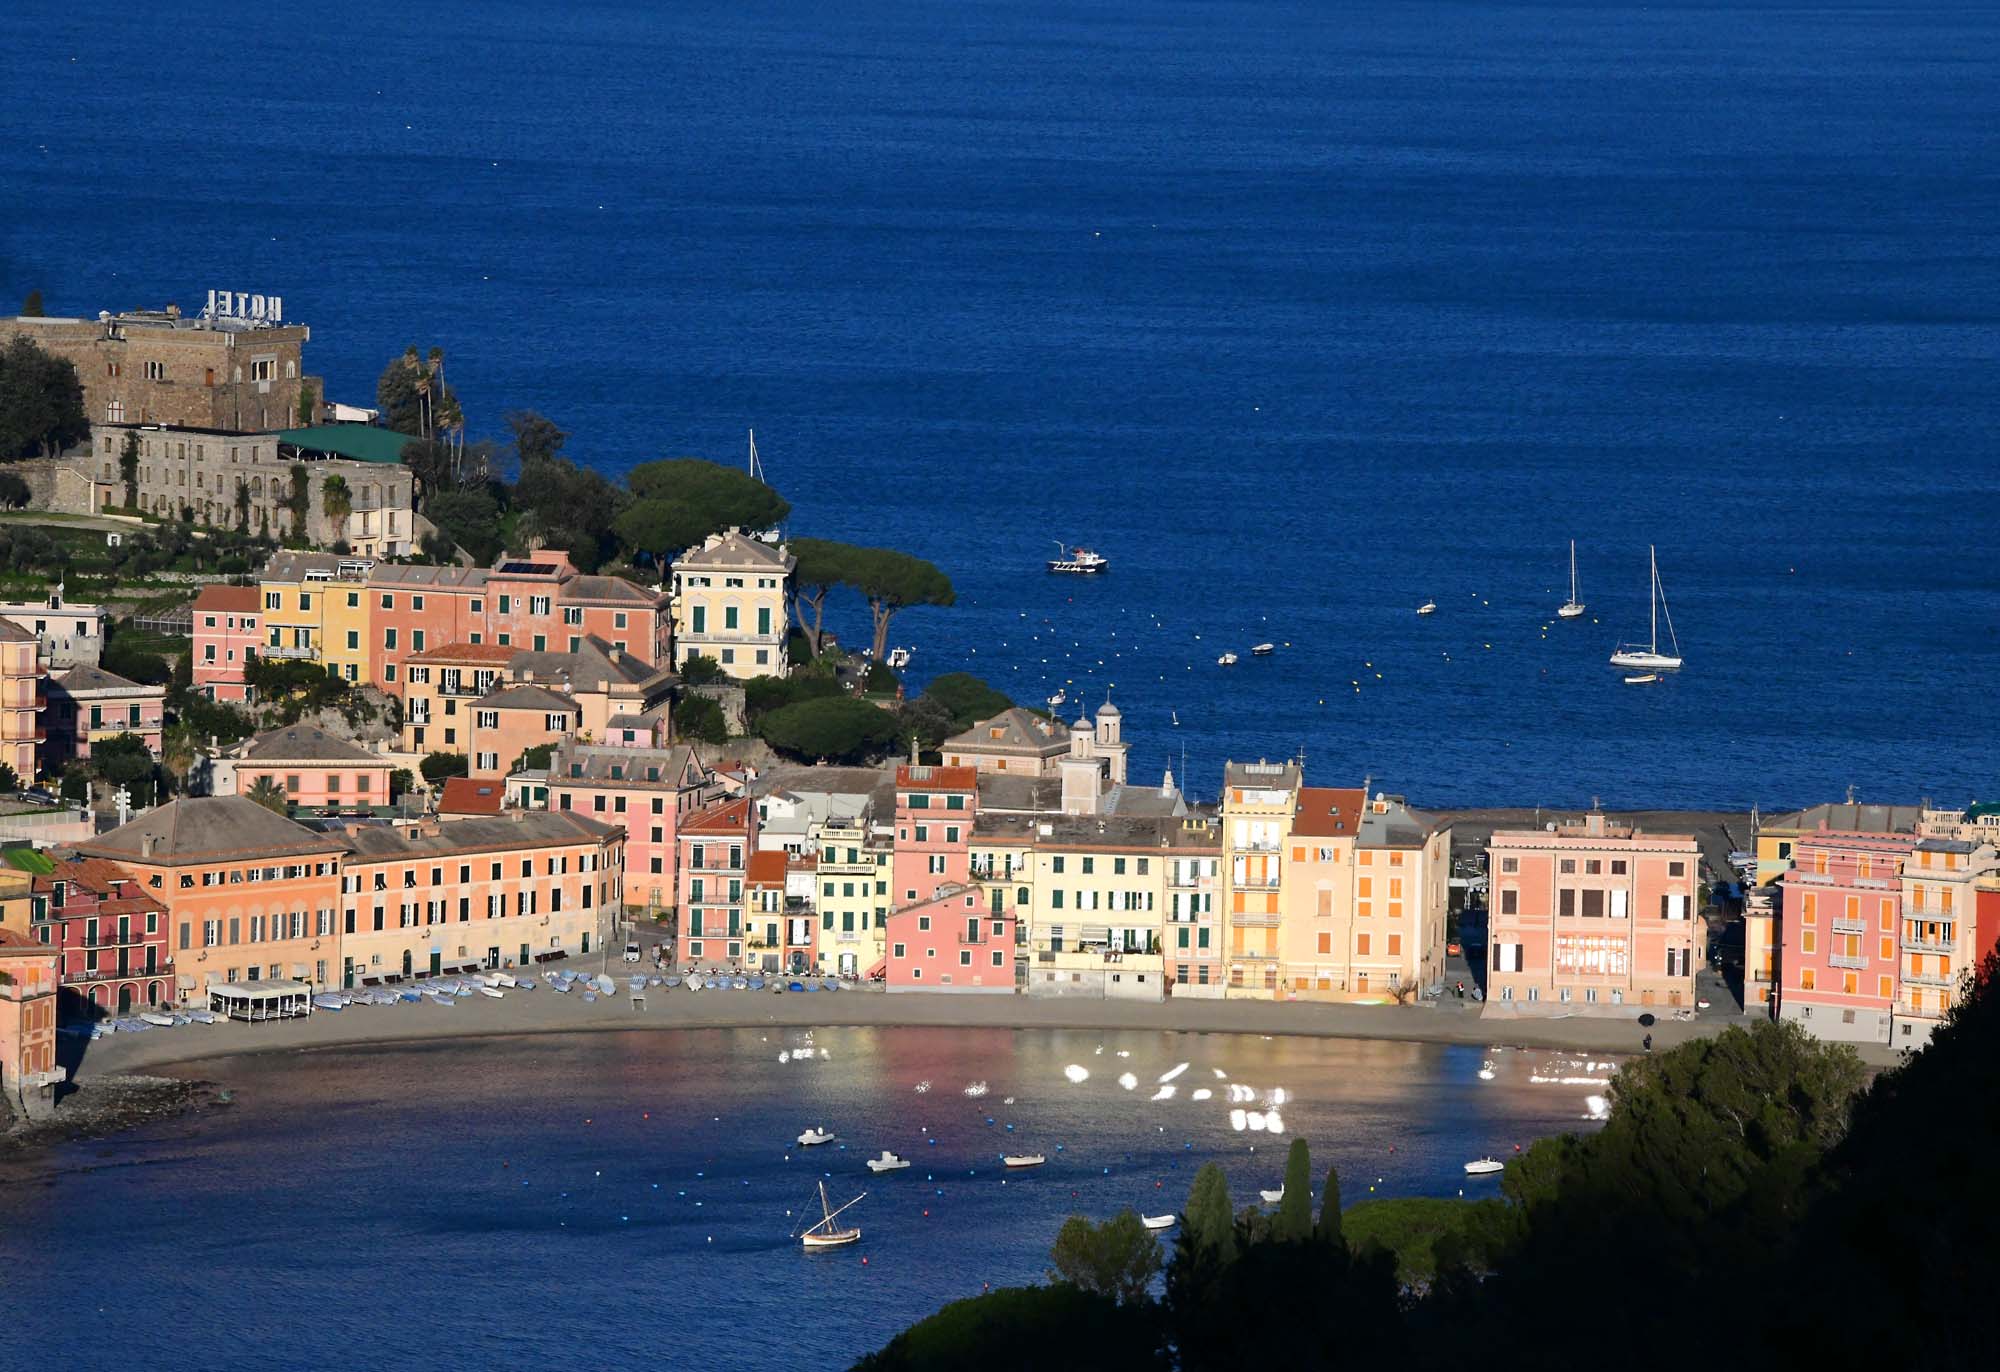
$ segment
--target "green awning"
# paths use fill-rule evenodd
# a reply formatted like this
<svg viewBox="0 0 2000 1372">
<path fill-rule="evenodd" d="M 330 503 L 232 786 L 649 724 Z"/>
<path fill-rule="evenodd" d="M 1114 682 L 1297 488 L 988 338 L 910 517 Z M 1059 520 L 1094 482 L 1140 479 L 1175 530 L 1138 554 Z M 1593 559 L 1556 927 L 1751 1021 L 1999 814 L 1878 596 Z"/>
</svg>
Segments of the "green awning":
<svg viewBox="0 0 2000 1372">
<path fill-rule="evenodd" d="M 330 424 L 278 431 L 279 442 L 310 452 L 320 452 L 360 461 L 387 464 L 401 463 L 403 447 L 412 440 L 409 435 L 384 428 L 360 424 Z"/>
</svg>

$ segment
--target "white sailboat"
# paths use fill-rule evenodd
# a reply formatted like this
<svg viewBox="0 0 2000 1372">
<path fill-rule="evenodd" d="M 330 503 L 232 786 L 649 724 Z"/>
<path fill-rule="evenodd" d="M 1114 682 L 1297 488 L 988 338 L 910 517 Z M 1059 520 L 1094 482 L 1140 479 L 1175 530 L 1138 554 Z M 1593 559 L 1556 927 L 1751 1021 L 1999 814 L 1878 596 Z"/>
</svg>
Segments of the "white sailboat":
<svg viewBox="0 0 2000 1372">
<path fill-rule="evenodd" d="M 1658 572 L 1656 549 L 1648 547 L 1651 567 L 1650 607 L 1651 611 L 1651 638 L 1648 645 L 1621 644 L 1608 661 L 1614 666 L 1645 671 L 1681 668 L 1683 662 L 1669 612 L 1666 606 L 1663 586 Z M 1658 624 L 1663 613 L 1666 617 L 1673 651 L 1670 655 L 1660 652 L 1657 637 Z"/>
<path fill-rule="evenodd" d="M 799 1236 L 804 1247 L 811 1249 L 840 1246 L 857 1242 L 861 1237 L 860 1227 L 836 1228 L 833 1223 L 834 1218 L 866 1197 L 865 1191 L 839 1208 L 830 1207 L 823 1180 L 819 1185 L 819 1192 L 822 1202 L 823 1218 L 805 1229 Z"/>
<path fill-rule="evenodd" d="M 1568 599 L 1558 610 L 1559 617 L 1565 619 L 1581 617 L 1585 612 L 1586 606 L 1579 600 L 1576 562 L 1575 543 L 1573 538 L 1570 543 L 1570 586 Z"/>
</svg>

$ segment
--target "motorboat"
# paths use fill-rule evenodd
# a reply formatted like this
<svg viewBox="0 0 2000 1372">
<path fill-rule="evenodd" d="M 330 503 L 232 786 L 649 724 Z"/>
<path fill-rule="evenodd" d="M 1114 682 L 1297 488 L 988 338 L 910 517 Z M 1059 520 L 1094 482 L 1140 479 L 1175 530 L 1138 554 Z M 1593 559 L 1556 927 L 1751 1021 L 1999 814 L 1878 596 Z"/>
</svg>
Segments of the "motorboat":
<svg viewBox="0 0 2000 1372">
<path fill-rule="evenodd" d="M 866 1164 L 870 1171 L 877 1174 L 906 1169 L 911 1166 L 909 1161 L 900 1157 L 889 1150 L 884 1150 L 879 1157 L 868 1159 Z"/>
<path fill-rule="evenodd" d="M 1436 602 L 1427 600 L 1426 602 L 1418 607 L 1415 613 L 1420 616 L 1428 616 L 1434 614 L 1437 609 Z"/>
<path fill-rule="evenodd" d="M 1263 657 L 1272 655 L 1275 650 L 1275 644 L 1268 642 L 1255 644 L 1250 650 L 1253 656 Z"/>
<path fill-rule="evenodd" d="M 1095 575 L 1108 570 L 1108 559 L 1090 549 L 1079 546 L 1072 549 L 1058 541 L 1059 555 L 1047 561 L 1049 572 L 1082 575 Z"/>
<path fill-rule="evenodd" d="M 1621 644 L 1609 659 L 1611 665 L 1635 670 L 1642 673 L 1665 669 L 1679 669 L 1683 663 L 1670 615 L 1667 610 L 1663 585 L 1658 572 L 1656 549 L 1648 547 L 1651 570 L 1650 602 L 1651 618 L 1651 636 L 1647 645 Z M 1660 653 L 1657 635 L 1659 620 L 1665 614 L 1673 653 Z"/>
<path fill-rule="evenodd" d="M 1235 652 L 1230 651 L 1220 655 L 1216 661 L 1219 666 L 1230 666 L 1237 665 L 1239 658 Z"/>
<path fill-rule="evenodd" d="M 822 1218 L 801 1232 L 800 1239 L 806 1249 L 815 1249 L 842 1246 L 856 1242 L 862 1237 L 859 1227 L 839 1228 L 832 1223 L 837 1216 L 863 1199 L 867 1193 L 862 1193 L 839 1208 L 830 1207 L 823 1180 L 819 1185 L 819 1192 L 822 1202 Z"/>
<path fill-rule="evenodd" d="M 1464 1164 L 1464 1170 L 1468 1175 L 1479 1176 L 1490 1175 L 1504 1172 L 1506 1164 L 1489 1158 L 1484 1158 Z"/>
<path fill-rule="evenodd" d="M 1570 541 L 1570 585 L 1568 599 L 1557 611 L 1559 618 L 1572 619 L 1580 617 L 1585 613 L 1586 607 L 1580 600 L 1576 567 L 1575 541 Z"/>
<path fill-rule="evenodd" d="M 896 647 L 889 652 L 886 659 L 886 664 L 893 670 L 901 671 L 907 667 L 911 659 L 911 652 L 908 648 Z"/>
<path fill-rule="evenodd" d="M 1003 1162 L 1006 1168 L 1013 1170 L 1020 1170 L 1034 1168 L 1044 1165 L 1046 1161 L 1046 1156 L 1039 1154 L 1007 1155 L 1003 1156 Z"/>
<path fill-rule="evenodd" d="M 803 1132 L 798 1137 L 796 1141 L 798 1145 L 806 1147 L 823 1145 L 833 1141 L 836 1135 L 822 1128 L 814 1127 Z"/>
<path fill-rule="evenodd" d="M 1066 690 L 1059 688 L 1047 698 L 1046 702 L 1050 709 L 1061 708 L 1067 701 Z"/>
<path fill-rule="evenodd" d="M 1156 1216 L 1142 1216 L 1142 1224 L 1148 1231 L 1163 1231 L 1173 1227 L 1176 1222 L 1176 1217 L 1171 1214 Z"/>
</svg>

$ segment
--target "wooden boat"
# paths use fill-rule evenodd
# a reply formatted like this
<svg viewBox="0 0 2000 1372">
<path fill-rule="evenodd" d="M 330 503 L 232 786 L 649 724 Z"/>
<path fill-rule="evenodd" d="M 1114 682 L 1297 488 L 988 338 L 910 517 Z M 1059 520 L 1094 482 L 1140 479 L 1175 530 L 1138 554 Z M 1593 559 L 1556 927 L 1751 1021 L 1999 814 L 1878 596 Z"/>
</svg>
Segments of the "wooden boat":
<svg viewBox="0 0 2000 1372">
<path fill-rule="evenodd" d="M 1628 675 L 1623 678 L 1625 684 L 1652 684 L 1663 679 L 1657 671 Z"/>
<path fill-rule="evenodd" d="M 823 1181 L 818 1186 L 822 1204 L 823 1218 L 804 1230 L 799 1236 L 804 1247 L 808 1249 L 830 1248 L 855 1243 L 862 1237 L 860 1227 L 838 1228 L 833 1222 L 837 1216 L 863 1199 L 867 1193 L 862 1193 L 839 1208 L 831 1208 Z"/>
<path fill-rule="evenodd" d="M 1044 1165 L 1046 1161 L 1046 1156 L 1039 1154 L 1005 1155 L 1002 1160 L 1006 1168 L 1013 1170 L 1020 1170 L 1038 1167 Z"/>
<path fill-rule="evenodd" d="M 866 1164 L 871 1172 L 878 1174 L 910 1168 L 910 1161 L 901 1158 L 889 1150 L 884 1150 L 879 1157 L 868 1159 Z"/>
<path fill-rule="evenodd" d="M 1490 1158 L 1484 1158 L 1464 1164 L 1464 1171 L 1470 1175 L 1479 1176 L 1496 1174 L 1505 1171 L 1505 1164 Z"/>
<path fill-rule="evenodd" d="M 819 1146 L 833 1141 L 837 1135 L 818 1127 L 810 1128 L 799 1135 L 796 1141 L 798 1145 L 804 1147 Z"/>
</svg>

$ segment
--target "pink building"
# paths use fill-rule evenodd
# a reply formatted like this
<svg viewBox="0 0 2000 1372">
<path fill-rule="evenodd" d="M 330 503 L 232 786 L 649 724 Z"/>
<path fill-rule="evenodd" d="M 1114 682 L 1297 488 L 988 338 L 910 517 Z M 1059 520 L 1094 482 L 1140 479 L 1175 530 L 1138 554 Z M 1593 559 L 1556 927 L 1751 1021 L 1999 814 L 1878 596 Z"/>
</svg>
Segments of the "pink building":
<svg viewBox="0 0 2000 1372">
<path fill-rule="evenodd" d="M 1013 912 L 996 913 L 984 907 L 978 886 L 956 882 L 944 884 L 929 898 L 892 911 L 888 919 L 886 989 L 891 992 L 922 991 L 1011 994 L 1016 990 L 1015 952 L 1017 915 Z"/>
<path fill-rule="evenodd" d="M 243 669 L 249 655 L 262 647 L 260 590 L 256 586 L 205 585 L 192 604 L 192 686 L 214 700 L 246 702 L 251 694 L 243 679 Z"/>
<path fill-rule="evenodd" d="M 404 664 L 415 655 L 454 644 L 492 643 L 488 628 L 490 598 L 486 586 L 488 574 L 483 568 L 378 565 L 370 571 L 367 588 L 370 679 L 381 689 L 400 698 L 404 693 Z"/>
<path fill-rule="evenodd" d="M 541 686 L 523 685 L 501 688 L 471 703 L 472 726 L 468 740 L 469 775 L 475 778 L 502 778 L 515 769 L 527 750 L 567 739 L 577 733 L 580 711 L 575 700 Z"/>
<path fill-rule="evenodd" d="M 124 734 L 135 735 L 156 756 L 161 749 L 165 687 L 138 684 L 91 665 L 80 665 L 52 675 L 45 680 L 44 726 L 47 735 L 42 760 L 43 769 L 54 773 L 72 759 L 89 759 L 93 742 Z"/>
<path fill-rule="evenodd" d="M 1650 834 L 1593 812 L 1580 822 L 1537 831 L 1498 831 L 1490 839 L 1491 926 L 1487 1002 L 1523 1013 L 1572 1013 L 1594 1007 L 1693 1006 L 1695 970 L 1705 958 L 1706 930 L 1699 912 L 1700 852 L 1691 836 Z"/>
<path fill-rule="evenodd" d="M 39 716 L 43 707 L 41 684 L 44 670 L 40 663 L 38 635 L 0 618 L 0 761 L 11 767 L 23 786 L 38 775 L 43 729 Z"/>
<path fill-rule="evenodd" d="M 389 761 L 379 754 L 313 726 L 301 724 L 266 731 L 227 748 L 211 762 L 210 790 L 216 796 L 249 795 L 260 780 L 268 780 L 286 795 L 294 812 L 336 813 L 366 811 L 389 805 Z"/>
<path fill-rule="evenodd" d="M 116 863 L 98 857 L 55 861 L 51 872 L 33 876 L 33 891 L 38 900 L 33 932 L 59 953 L 61 982 L 69 994 L 61 1008 L 64 1018 L 127 1013 L 174 1002 L 175 988 L 166 905 L 146 892 L 137 876 Z"/>
<path fill-rule="evenodd" d="M 1799 834 L 1793 841 L 1792 865 L 1781 880 L 1777 997 L 1779 1018 L 1798 1022 L 1817 1037 L 1858 1042 L 1890 1043 L 1898 993 L 1904 867 L 1920 841 L 1915 835 L 1824 830 Z"/>
<path fill-rule="evenodd" d="M 969 847 L 978 804 L 978 770 L 973 767 L 902 765 L 896 771 L 895 840 L 891 890 L 892 904 L 908 904 L 928 899 L 942 886 L 970 881 Z"/>
<path fill-rule="evenodd" d="M 627 831 L 625 896 L 635 907 L 655 913 L 674 908 L 682 902 L 676 876 L 679 862 L 677 834 L 682 821 L 717 793 L 708 773 L 691 747 L 639 748 L 581 744 L 572 740 L 557 747 L 547 770 L 547 809 L 573 811 L 603 822 L 622 824 Z"/>
<path fill-rule="evenodd" d="M 762 950 L 747 949 L 746 895 L 749 857 L 755 850 L 757 812 L 751 800 L 741 798 L 718 801 L 682 819 L 676 838 L 680 855 L 678 881 L 683 896 L 679 934 L 682 961 L 703 966 L 723 964 L 750 970 L 762 970 Z"/>
</svg>

